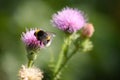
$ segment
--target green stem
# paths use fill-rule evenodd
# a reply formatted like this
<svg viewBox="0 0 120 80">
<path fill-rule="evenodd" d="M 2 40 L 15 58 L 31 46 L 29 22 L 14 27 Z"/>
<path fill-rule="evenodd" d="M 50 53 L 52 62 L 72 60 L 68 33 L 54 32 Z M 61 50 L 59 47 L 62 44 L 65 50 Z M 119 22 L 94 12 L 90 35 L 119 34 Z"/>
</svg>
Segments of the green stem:
<svg viewBox="0 0 120 80">
<path fill-rule="evenodd" d="M 76 47 L 74 51 L 71 53 L 67 59 L 66 63 L 71 59 L 74 54 L 75 56 L 75 54 L 79 49 L 79 47 Z"/>
<path fill-rule="evenodd" d="M 29 60 L 28 63 L 28 68 L 32 67 L 34 62 L 32 61 L 34 60 Z"/>
<path fill-rule="evenodd" d="M 66 37 L 65 43 L 64 43 L 60 54 L 59 57 L 57 64 L 55 68 L 55 70 L 53 80 L 58 80 L 60 75 L 60 73 L 62 70 L 62 68 L 63 70 L 65 66 L 68 62 L 78 51 L 80 48 L 82 51 L 82 47 L 81 47 L 83 43 L 85 41 L 83 38 L 82 42 L 81 40 L 79 44 L 79 38 L 77 41 L 76 39 L 75 48 L 70 54 L 71 55 L 66 54 L 68 53 L 69 44 L 70 45 L 72 41 L 71 37 L 73 37 L 75 37 L 71 35 L 71 36 L 70 35 L 67 39 Z M 76 45 L 76 43 L 77 43 L 77 44 Z"/>
<path fill-rule="evenodd" d="M 31 51 L 32 52 L 28 52 L 27 56 L 28 60 L 28 66 L 29 68 L 33 66 L 34 61 L 36 60 L 37 54 L 35 52 Z"/>
<path fill-rule="evenodd" d="M 72 57 L 72 56 L 76 54 L 79 49 L 79 47 L 76 47 L 72 53 L 71 51 L 71 53 L 63 63 L 58 70 L 54 77 L 55 80 L 57 80 L 56 76 L 57 77 L 58 74 L 59 76 L 59 72 L 63 71 L 61 70 L 64 69 L 65 66 Z"/>
<path fill-rule="evenodd" d="M 67 59 L 67 55 L 69 46 L 71 43 L 71 36 L 68 36 L 65 40 L 64 44 L 63 44 L 61 52 L 59 56 L 58 61 L 55 67 L 54 74 L 54 78 L 57 77 L 57 76 L 61 70 L 62 67 Z"/>
</svg>

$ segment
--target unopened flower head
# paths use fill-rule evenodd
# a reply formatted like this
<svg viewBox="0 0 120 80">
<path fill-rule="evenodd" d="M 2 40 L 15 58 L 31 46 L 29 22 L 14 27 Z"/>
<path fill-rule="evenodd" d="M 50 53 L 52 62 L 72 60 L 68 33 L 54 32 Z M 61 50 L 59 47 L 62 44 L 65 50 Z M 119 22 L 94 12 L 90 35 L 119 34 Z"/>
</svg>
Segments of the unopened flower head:
<svg viewBox="0 0 120 80">
<path fill-rule="evenodd" d="M 26 46 L 27 49 L 30 50 L 36 51 L 37 50 L 43 47 L 43 44 L 40 44 L 40 43 L 39 39 L 38 41 L 34 34 L 37 29 L 29 29 L 31 30 L 26 30 L 25 34 L 24 31 L 21 37 L 22 40 Z"/>
<path fill-rule="evenodd" d="M 82 32 L 82 36 L 90 38 L 93 34 L 94 32 L 94 28 L 92 23 L 88 23 L 83 27 Z"/>
<path fill-rule="evenodd" d="M 83 12 L 79 11 L 79 10 L 67 7 L 63 9 L 52 16 L 52 21 L 53 25 L 60 29 L 64 31 L 66 31 L 70 33 L 77 32 L 75 31 L 79 30 L 85 25 L 86 21 L 85 16 L 84 17 Z"/>
<path fill-rule="evenodd" d="M 30 68 L 25 67 L 27 66 L 22 65 L 22 67 L 19 71 L 19 79 L 22 80 L 42 80 L 43 76 L 43 72 L 40 71 L 40 69 L 34 67 Z"/>
</svg>

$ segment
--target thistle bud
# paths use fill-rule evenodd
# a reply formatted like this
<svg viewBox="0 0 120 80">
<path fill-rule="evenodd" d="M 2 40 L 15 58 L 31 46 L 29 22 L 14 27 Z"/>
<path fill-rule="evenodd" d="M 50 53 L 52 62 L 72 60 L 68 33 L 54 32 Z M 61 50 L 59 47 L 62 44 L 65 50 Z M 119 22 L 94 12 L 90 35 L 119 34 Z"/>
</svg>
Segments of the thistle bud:
<svg viewBox="0 0 120 80">
<path fill-rule="evenodd" d="M 90 38 L 93 34 L 94 33 L 94 29 L 93 24 L 89 23 L 87 23 L 82 29 L 82 36 L 85 37 Z"/>
</svg>

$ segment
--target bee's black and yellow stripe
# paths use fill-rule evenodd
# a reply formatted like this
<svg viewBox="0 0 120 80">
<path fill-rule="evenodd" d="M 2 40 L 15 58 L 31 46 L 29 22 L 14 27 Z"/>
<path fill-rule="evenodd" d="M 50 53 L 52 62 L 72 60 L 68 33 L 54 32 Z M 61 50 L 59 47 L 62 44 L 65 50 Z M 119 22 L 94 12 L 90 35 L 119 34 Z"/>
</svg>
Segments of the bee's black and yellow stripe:
<svg viewBox="0 0 120 80">
<path fill-rule="evenodd" d="M 53 34 L 40 29 L 39 29 L 35 31 L 34 36 L 35 34 L 36 39 L 40 41 L 40 44 L 42 42 L 45 46 L 49 46 L 52 40 Z"/>
<path fill-rule="evenodd" d="M 46 32 L 42 30 L 38 29 L 39 30 L 36 30 L 34 34 L 39 41 L 41 37 L 43 41 L 43 39 L 46 40 L 50 40 L 51 39 L 51 35 L 50 35 Z"/>
</svg>

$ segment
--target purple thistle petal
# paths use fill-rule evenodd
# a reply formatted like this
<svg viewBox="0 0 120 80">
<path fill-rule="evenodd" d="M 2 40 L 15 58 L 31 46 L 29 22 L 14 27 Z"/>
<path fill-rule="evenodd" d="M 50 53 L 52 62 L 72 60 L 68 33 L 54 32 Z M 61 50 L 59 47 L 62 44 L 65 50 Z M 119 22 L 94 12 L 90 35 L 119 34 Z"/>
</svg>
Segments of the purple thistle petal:
<svg viewBox="0 0 120 80">
<path fill-rule="evenodd" d="M 78 30 L 79 30 L 85 25 L 86 21 L 86 20 L 82 12 L 76 9 L 71 8 L 67 7 L 63 9 L 52 16 L 52 23 L 58 28 L 64 31 L 68 31 L 69 33 L 76 32 Z"/>
<path fill-rule="evenodd" d="M 26 30 L 25 34 L 23 31 L 21 38 L 24 43 L 25 44 L 27 49 L 30 50 L 37 50 L 45 46 L 44 45 L 39 43 L 43 43 L 38 40 L 37 39 L 34 34 L 37 29 L 29 29 L 31 30 Z"/>
</svg>

